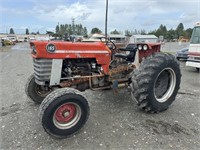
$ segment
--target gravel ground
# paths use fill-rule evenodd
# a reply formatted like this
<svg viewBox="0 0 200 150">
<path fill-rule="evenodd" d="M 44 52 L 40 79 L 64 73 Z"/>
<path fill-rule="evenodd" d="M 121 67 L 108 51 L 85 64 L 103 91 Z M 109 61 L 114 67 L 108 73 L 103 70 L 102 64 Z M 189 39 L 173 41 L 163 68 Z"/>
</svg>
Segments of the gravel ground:
<svg viewBox="0 0 200 150">
<path fill-rule="evenodd" d="M 85 126 L 75 135 L 67 139 L 59 140 L 51 137 L 45 133 L 38 119 L 38 111 L 39 105 L 34 104 L 25 94 L 24 89 L 26 80 L 32 73 L 32 60 L 30 55 L 30 51 L 27 44 L 20 43 L 11 48 L 11 50 L 1 51 L 0 54 L 0 99 L 1 112 L 0 121 L 0 145 L 0 149 L 28 149 L 26 150 L 35 149 L 47 150 L 56 149 L 67 149 L 71 150 L 82 149 L 86 150 L 93 149 L 117 149 L 121 150 L 126 149 L 139 149 L 143 150 L 164 149 L 182 149 L 187 150 L 200 149 L 200 77 L 200 73 L 197 73 L 194 68 L 185 67 L 185 62 L 181 62 L 182 77 L 181 88 L 174 103 L 172 105 L 167 111 L 157 114 L 149 114 L 142 111 L 137 107 L 136 102 L 132 101 L 129 93 L 127 89 L 120 90 L 117 94 L 110 90 L 96 92 L 89 90 L 83 93 L 88 99 L 90 106 L 90 116 Z"/>
</svg>

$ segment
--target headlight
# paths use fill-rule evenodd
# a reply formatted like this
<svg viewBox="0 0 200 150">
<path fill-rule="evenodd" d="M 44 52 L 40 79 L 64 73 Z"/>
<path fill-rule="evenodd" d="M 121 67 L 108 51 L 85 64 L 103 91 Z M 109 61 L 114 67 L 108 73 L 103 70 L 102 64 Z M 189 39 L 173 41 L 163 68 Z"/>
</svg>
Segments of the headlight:
<svg viewBox="0 0 200 150">
<path fill-rule="evenodd" d="M 33 54 L 36 54 L 36 48 L 33 44 L 31 47 Z"/>
<path fill-rule="evenodd" d="M 147 45 L 143 45 L 143 50 L 147 50 L 148 48 L 148 46 Z"/>
<path fill-rule="evenodd" d="M 142 45 L 138 45 L 138 49 L 141 50 L 142 50 Z"/>
</svg>

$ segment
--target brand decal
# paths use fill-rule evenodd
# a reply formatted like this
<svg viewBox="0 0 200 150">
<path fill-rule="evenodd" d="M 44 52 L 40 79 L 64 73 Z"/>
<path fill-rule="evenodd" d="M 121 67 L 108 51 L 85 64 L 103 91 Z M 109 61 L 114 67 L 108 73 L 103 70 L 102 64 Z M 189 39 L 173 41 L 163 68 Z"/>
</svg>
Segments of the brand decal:
<svg viewBox="0 0 200 150">
<path fill-rule="evenodd" d="M 50 53 L 52 53 L 56 51 L 56 48 L 54 44 L 49 44 L 46 46 L 46 50 Z"/>
</svg>

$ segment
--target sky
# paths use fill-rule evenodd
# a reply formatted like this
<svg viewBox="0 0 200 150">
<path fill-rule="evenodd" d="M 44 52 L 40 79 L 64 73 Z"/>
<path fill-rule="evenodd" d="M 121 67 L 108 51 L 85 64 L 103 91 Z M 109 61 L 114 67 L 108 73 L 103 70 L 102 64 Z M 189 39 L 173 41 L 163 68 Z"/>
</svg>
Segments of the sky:
<svg viewBox="0 0 200 150">
<path fill-rule="evenodd" d="M 51 31 L 55 32 L 55 28 L 57 24 L 68 24 L 72 23 L 72 18 L 76 19 L 75 20 L 75 24 L 81 24 L 87 28 L 89 33 L 92 28 L 96 27 L 104 32 L 105 28 L 105 10 L 106 0 L 0 0 L 0 33 L 4 33 L 9 32 L 10 28 L 14 29 L 15 33 L 25 33 L 25 29 L 28 28 L 30 32 L 35 32 L 46 33 L 46 31 Z M 139 30 L 143 29 L 148 32 L 157 29 L 161 24 L 165 25 L 169 29 L 176 29 L 179 23 L 183 23 L 185 29 L 189 28 L 193 28 L 193 25 L 198 21 L 200 21 L 200 0 L 108 0 L 109 5 L 108 16 L 108 32 L 115 30 L 122 31 L 127 30 Z"/>
</svg>

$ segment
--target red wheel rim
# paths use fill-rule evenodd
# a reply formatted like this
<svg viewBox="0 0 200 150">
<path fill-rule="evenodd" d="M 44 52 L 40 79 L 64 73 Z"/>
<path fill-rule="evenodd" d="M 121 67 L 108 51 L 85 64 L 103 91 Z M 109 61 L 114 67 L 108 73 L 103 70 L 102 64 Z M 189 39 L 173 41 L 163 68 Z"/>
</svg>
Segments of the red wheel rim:
<svg viewBox="0 0 200 150">
<path fill-rule="evenodd" d="M 53 119 L 54 125 L 60 129 L 68 129 L 76 125 L 81 117 L 82 111 L 81 112 L 81 107 L 77 104 L 73 102 L 69 102 L 64 104 L 63 104 L 57 108 L 53 115 Z"/>
<path fill-rule="evenodd" d="M 69 122 L 75 117 L 76 113 L 76 106 L 73 104 L 65 104 L 61 105 L 56 111 L 55 114 L 55 118 L 58 122 L 63 123 L 67 123 Z"/>
</svg>

